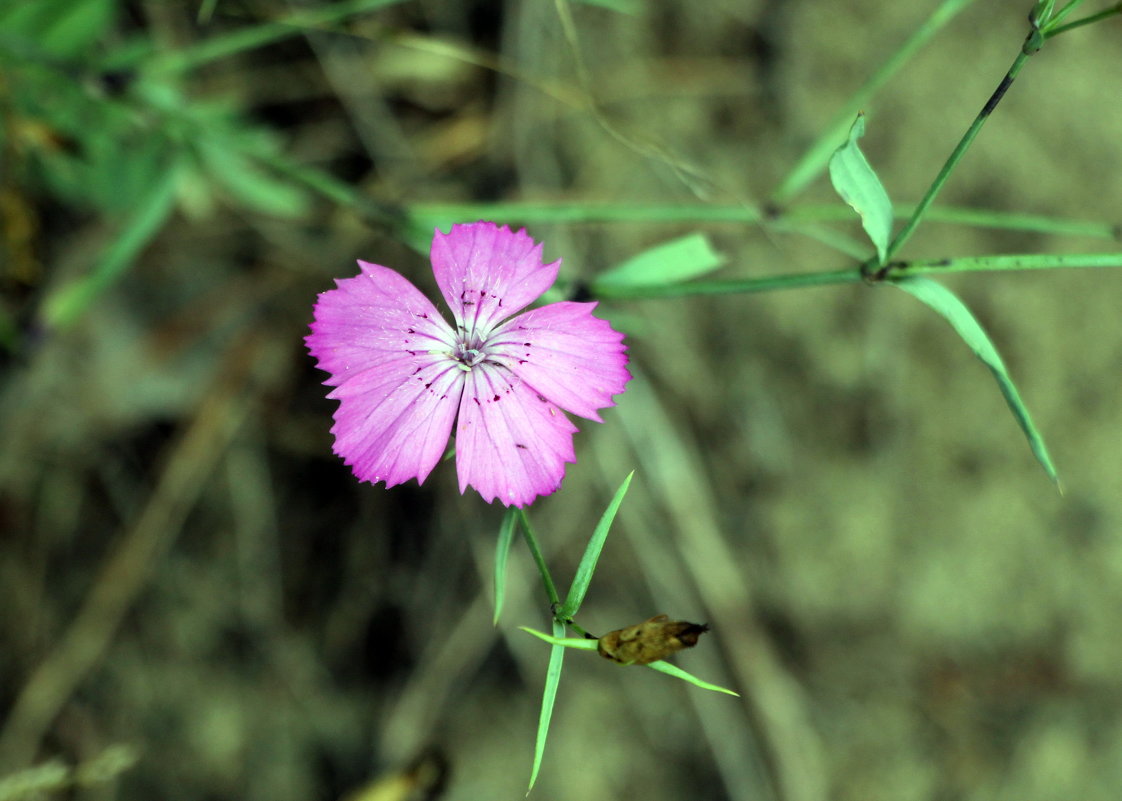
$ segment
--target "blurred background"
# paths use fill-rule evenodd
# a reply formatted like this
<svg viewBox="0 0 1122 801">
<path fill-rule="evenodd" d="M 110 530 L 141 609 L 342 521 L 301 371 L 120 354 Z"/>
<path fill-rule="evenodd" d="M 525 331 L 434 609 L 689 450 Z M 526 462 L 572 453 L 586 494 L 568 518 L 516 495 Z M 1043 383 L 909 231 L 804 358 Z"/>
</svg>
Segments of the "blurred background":
<svg viewBox="0 0 1122 801">
<path fill-rule="evenodd" d="M 440 465 L 423 487 L 360 486 L 330 450 L 331 402 L 302 344 L 315 296 L 365 259 L 396 268 L 431 293 L 427 248 L 439 204 L 511 203 L 487 217 L 527 227 L 570 281 L 583 281 L 659 242 L 700 230 L 727 259 L 727 278 L 845 267 L 855 262 L 782 225 L 648 220 L 644 206 L 743 207 L 761 204 L 851 95 L 938 4 L 788 0 L 695 3 L 395 2 L 282 3 L 259 0 L 0 1 L 0 336 L 0 798 L 329 800 L 522 798 L 526 787 L 549 648 L 516 627 L 547 628 L 549 612 L 532 560 L 516 541 L 501 622 L 492 626 L 491 568 L 502 509 L 458 493 L 452 464 Z M 577 457 L 560 491 L 530 510 L 555 578 L 566 586 L 597 518 L 628 471 L 637 470 L 579 619 L 597 634 L 664 613 L 713 627 L 677 664 L 743 694 L 736 700 L 578 651 L 568 655 L 536 797 L 544 799 L 934 799 L 1117 799 L 1122 782 L 1122 502 L 1119 465 L 1122 275 L 1111 271 L 962 276 L 948 281 L 992 334 L 1052 450 L 1064 485 L 1062 496 L 1039 469 L 987 371 L 943 321 L 900 291 L 860 285 L 734 297 L 602 303 L 598 311 L 629 336 L 635 379 L 601 426 L 578 420 Z M 1117 19 L 1059 36 L 1031 60 L 939 198 L 942 203 L 1087 221 L 1089 235 L 1117 225 L 1122 201 Z M 976 0 L 955 17 L 868 102 L 864 149 L 898 203 L 917 200 L 1020 49 L 1031 4 Z M 1117 240 L 927 223 L 909 243 L 904 257 L 1118 250 Z M 838 204 L 823 177 L 790 203 Z M 541 209 L 560 201 L 579 211 L 574 222 Z M 597 219 L 597 204 L 610 204 L 623 220 Z"/>
</svg>

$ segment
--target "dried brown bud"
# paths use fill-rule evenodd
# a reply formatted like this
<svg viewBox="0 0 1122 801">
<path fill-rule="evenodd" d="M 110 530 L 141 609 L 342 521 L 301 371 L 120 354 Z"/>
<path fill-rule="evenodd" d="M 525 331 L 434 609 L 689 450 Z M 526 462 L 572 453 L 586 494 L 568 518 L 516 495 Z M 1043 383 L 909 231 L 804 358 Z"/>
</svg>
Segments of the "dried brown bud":
<svg viewBox="0 0 1122 801">
<path fill-rule="evenodd" d="M 696 624 L 683 621 L 670 621 L 667 615 L 659 615 L 642 623 L 608 633 L 598 639 L 598 652 L 604 657 L 625 665 L 646 664 L 663 659 L 680 650 L 696 645 L 700 635 L 710 629 L 706 624 Z"/>
</svg>

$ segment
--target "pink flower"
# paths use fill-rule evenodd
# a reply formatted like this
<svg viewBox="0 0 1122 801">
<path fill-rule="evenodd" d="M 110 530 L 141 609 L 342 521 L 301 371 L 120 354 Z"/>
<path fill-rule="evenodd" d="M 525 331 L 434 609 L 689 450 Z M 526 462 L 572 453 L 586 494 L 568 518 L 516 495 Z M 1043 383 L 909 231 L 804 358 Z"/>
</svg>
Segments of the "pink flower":
<svg viewBox="0 0 1122 801">
<path fill-rule="evenodd" d="M 333 428 L 334 448 L 360 480 L 392 487 L 414 477 L 423 482 L 444 453 L 453 424 L 457 420 L 456 461 L 461 493 L 472 485 L 488 503 L 497 498 L 506 505 L 522 506 L 560 487 L 566 463 L 575 461 L 571 435 L 578 431 L 561 410 L 600 422 L 597 410 L 609 406 L 630 378 L 622 335 L 591 314 L 596 303 L 559 302 L 517 314 L 554 284 L 561 261 L 542 265 L 542 248 L 525 233 L 485 222 L 452 226 L 450 233 L 435 232 L 430 254 L 435 278 L 456 323 L 451 327 L 428 299 L 401 275 L 386 267 L 359 261 L 360 275 L 336 281 L 336 288 L 319 294 L 307 346 L 335 389 L 327 396 L 339 400 Z"/>
</svg>

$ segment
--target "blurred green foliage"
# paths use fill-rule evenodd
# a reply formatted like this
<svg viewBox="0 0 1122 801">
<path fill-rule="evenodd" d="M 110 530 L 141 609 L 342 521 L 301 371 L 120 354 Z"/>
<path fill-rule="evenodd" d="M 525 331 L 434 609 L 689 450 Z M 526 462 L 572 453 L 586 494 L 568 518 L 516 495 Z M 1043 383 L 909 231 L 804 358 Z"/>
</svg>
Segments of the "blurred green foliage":
<svg viewBox="0 0 1122 801">
<path fill-rule="evenodd" d="M 119 222 L 118 238 L 88 270 L 87 274 L 59 287 L 43 303 L 43 321 L 50 326 L 71 324 L 131 264 L 138 251 L 159 232 L 177 205 L 196 219 L 212 214 L 224 200 L 247 212 L 293 217 L 308 213 L 308 197 L 304 189 L 265 166 L 281 154 L 276 132 L 249 120 L 236 102 L 189 97 L 178 71 L 169 70 L 146 36 L 116 37 L 118 5 L 110 0 L 46 0 L 34 3 L 9 3 L 0 10 L 0 62 L 5 72 L 6 153 L 10 168 L 18 169 L 18 178 L 64 202 Z"/>
</svg>

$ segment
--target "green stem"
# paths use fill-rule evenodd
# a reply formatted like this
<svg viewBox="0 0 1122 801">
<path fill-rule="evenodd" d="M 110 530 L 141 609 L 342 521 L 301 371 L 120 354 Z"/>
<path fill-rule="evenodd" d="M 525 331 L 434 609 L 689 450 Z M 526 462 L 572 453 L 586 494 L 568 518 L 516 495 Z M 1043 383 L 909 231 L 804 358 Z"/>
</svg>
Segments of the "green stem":
<svg viewBox="0 0 1122 801">
<path fill-rule="evenodd" d="M 932 275 L 979 272 L 1061 269 L 1122 268 L 1122 252 L 1094 254 L 1019 254 L 922 260 L 891 263 L 879 277 L 889 279 L 911 275 Z"/>
<path fill-rule="evenodd" d="M 546 593 L 549 599 L 556 623 L 569 626 L 584 638 L 597 639 L 590 635 L 570 618 L 560 618 L 556 616 L 556 611 L 561 607 L 561 601 L 528 517 L 523 509 L 519 508 L 517 511 L 519 526 L 541 576 Z"/>
<path fill-rule="evenodd" d="M 580 626 L 571 618 L 560 621 L 574 630 L 581 637 L 588 640 L 597 640 L 598 638 L 589 633 Z"/>
<path fill-rule="evenodd" d="M 542 578 L 544 587 L 552 608 L 560 606 L 560 599 L 553 581 L 527 515 L 523 509 L 518 510 L 519 527 L 528 546 Z"/>
<path fill-rule="evenodd" d="M 951 154 L 931 185 L 904 225 L 889 245 L 885 257 L 885 262 L 891 261 L 892 256 L 900 250 L 918 226 L 923 216 L 981 129 L 984 124 L 1028 59 L 1029 53 L 1022 49 L 1004 77 Z"/>
<path fill-rule="evenodd" d="M 1122 3 L 1121 3 L 1095 14 L 1089 16 L 1072 22 L 1066 25 L 1048 26 L 1042 31 L 1045 39 L 1051 38 L 1060 34 L 1082 26 L 1095 23 L 1115 15 L 1122 14 Z"/>
</svg>

